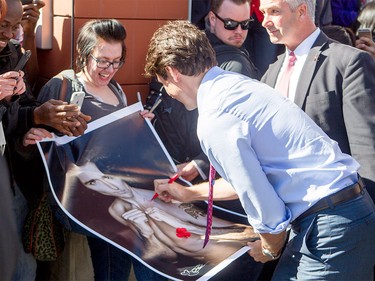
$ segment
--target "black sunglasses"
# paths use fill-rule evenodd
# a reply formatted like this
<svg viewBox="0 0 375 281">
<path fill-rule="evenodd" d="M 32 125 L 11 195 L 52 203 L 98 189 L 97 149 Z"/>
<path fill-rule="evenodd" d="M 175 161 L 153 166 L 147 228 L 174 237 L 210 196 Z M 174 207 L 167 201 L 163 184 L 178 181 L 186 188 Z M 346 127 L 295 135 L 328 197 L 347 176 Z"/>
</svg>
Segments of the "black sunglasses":
<svg viewBox="0 0 375 281">
<path fill-rule="evenodd" d="M 241 22 L 230 19 L 224 19 L 219 16 L 214 12 L 212 11 L 215 16 L 224 23 L 224 28 L 228 30 L 234 30 L 240 25 L 242 30 L 248 30 L 250 26 L 250 21 L 251 23 L 254 19 L 250 17 L 249 19 L 242 21 Z"/>
</svg>

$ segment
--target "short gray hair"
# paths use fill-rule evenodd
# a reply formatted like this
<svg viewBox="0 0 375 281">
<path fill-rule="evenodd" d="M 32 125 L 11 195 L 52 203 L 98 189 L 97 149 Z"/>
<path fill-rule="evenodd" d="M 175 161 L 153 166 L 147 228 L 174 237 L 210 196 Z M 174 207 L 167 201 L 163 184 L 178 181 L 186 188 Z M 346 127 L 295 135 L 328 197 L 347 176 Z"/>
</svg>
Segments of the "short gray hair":
<svg viewBox="0 0 375 281">
<path fill-rule="evenodd" d="M 298 8 L 297 7 L 304 3 L 307 5 L 308 14 L 310 18 L 314 21 L 315 17 L 315 8 L 316 0 L 285 0 L 285 2 L 287 2 L 293 12 L 294 11 Z"/>
</svg>

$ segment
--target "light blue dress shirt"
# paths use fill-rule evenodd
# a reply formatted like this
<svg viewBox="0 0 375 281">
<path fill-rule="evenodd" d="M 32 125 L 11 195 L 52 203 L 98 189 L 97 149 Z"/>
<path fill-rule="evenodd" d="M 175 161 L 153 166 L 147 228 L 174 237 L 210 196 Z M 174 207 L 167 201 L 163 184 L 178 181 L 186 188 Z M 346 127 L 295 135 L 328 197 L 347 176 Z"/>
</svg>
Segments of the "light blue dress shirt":
<svg viewBox="0 0 375 281">
<path fill-rule="evenodd" d="M 336 142 L 332 140 L 294 103 L 281 96 L 272 88 L 258 81 L 239 74 L 230 72 L 214 67 L 208 71 L 204 77 L 198 90 L 198 106 L 199 116 L 197 129 L 202 148 L 219 174 L 234 187 L 247 214 L 249 222 L 259 233 L 279 233 L 287 228 L 290 223 L 319 200 L 356 182 L 359 165 L 352 157 L 341 152 Z"/>
</svg>

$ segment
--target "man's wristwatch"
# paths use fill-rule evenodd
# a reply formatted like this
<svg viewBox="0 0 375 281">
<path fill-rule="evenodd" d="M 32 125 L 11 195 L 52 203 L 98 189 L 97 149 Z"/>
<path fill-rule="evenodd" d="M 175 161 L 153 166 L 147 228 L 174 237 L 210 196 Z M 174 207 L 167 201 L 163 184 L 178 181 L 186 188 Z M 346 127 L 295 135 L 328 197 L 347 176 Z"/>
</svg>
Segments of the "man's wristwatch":
<svg viewBox="0 0 375 281">
<path fill-rule="evenodd" d="M 278 259 L 280 257 L 281 253 L 281 251 L 277 254 L 272 253 L 271 251 L 267 249 L 262 247 L 262 254 L 265 256 L 271 257 L 274 260 Z"/>
</svg>

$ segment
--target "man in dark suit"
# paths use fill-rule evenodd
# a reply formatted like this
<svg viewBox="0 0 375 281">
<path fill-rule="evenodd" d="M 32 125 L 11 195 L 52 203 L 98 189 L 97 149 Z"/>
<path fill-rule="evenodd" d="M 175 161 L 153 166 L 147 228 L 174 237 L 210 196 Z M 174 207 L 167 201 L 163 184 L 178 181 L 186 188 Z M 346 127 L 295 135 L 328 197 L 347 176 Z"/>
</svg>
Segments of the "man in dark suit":
<svg viewBox="0 0 375 281">
<path fill-rule="evenodd" d="M 290 53 L 294 52 L 296 59 L 289 85 L 288 97 L 304 110 L 331 138 L 337 141 L 342 151 L 351 155 L 360 163 L 361 167 L 359 171 L 373 200 L 375 200 L 375 74 L 375 60 L 367 53 L 336 42 L 328 38 L 314 23 L 314 0 L 299 1 L 293 0 L 261 0 L 260 8 L 265 16 L 263 23 L 269 34 L 271 41 L 275 44 L 285 44 L 286 52 L 278 57 L 277 61 L 271 65 L 261 80 L 271 86 L 277 88 L 283 71 Z"/>
</svg>

